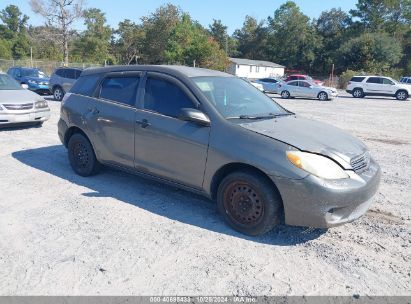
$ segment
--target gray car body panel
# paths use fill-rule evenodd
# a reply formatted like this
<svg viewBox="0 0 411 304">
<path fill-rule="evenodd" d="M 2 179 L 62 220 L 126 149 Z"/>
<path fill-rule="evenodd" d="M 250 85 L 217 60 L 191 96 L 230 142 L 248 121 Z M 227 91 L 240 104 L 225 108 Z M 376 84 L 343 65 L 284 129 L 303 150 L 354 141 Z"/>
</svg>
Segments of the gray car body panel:
<svg viewBox="0 0 411 304">
<path fill-rule="evenodd" d="M 164 180 L 203 194 L 211 198 L 215 197 L 214 181 L 219 172 L 227 166 L 240 164 L 256 168 L 272 180 L 278 189 L 283 199 L 286 223 L 290 224 L 317 227 L 330 227 L 350 221 L 361 215 L 355 216 L 351 215 L 338 221 L 327 220 L 330 209 L 338 207 L 358 206 L 368 201 L 375 193 L 379 183 L 380 169 L 373 160 L 369 170 L 359 175 L 351 171 L 350 159 L 359 156 L 367 150 L 363 143 L 345 132 L 329 125 L 299 117 L 290 116 L 258 121 L 230 120 L 224 119 L 190 78 L 204 76 L 235 77 L 228 74 L 203 69 L 175 66 L 116 66 L 107 68 L 87 69 L 83 71 L 82 76 L 97 74 L 141 72 L 143 80 L 140 84 L 135 107 L 115 106 L 106 109 L 106 103 L 113 104 L 104 100 L 72 94 L 62 106 L 59 133 L 61 140 L 66 144 L 65 134 L 70 127 L 80 128 L 89 138 L 94 148 L 98 160 L 104 163 Z M 158 73 L 175 79 L 175 82 L 185 88 L 186 92 L 193 100 L 193 106 L 205 113 L 211 121 L 210 126 L 204 126 L 155 113 L 143 109 L 144 81 L 147 73 Z M 296 167 L 287 160 L 286 152 L 290 150 L 300 150 L 320 154 L 330 158 L 353 175 L 354 179 L 346 179 L 338 181 L 324 181 Z M 134 122 L 146 119 L 152 124 L 145 129 Z M 98 109 L 98 114 L 91 118 L 94 109 Z"/>
</svg>

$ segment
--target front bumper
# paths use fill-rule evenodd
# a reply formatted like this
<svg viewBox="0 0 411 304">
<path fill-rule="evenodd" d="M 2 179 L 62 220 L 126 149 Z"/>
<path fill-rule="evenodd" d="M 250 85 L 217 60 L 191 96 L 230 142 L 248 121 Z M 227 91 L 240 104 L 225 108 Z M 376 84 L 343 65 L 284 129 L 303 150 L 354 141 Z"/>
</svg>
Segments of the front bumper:
<svg viewBox="0 0 411 304">
<path fill-rule="evenodd" d="M 45 108 L 47 109 L 43 109 L 29 112 L 26 111 L 0 112 L 0 125 L 13 124 L 19 123 L 42 122 L 47 121 L 50 117 L 50 108 Z"/>
<path fill-rule="evenodd" d="M 50 95 L 51 93 L 48 85 L 37 85 L 29 84 L 28 87 L 28 89 L 40 95 Z"/>
<path fill-rule="evenodd" d="M 365 214 L 372 204 L 372 199 L 376 192 L 380 183 L 381 169 L 377 163 L 372 160 L 367 170 L 360 174 L 350 172 L 352 178 L 337 180 L 326 180 L 310 175 L 303 179 L 295 180 L 275 177 L 271 177 L 279 190 L 283 200 L 286 224 L 298 226 L 305 226 L 319 228 L 327 228 L 341 225 L 352 221 Z"/>
</svg>

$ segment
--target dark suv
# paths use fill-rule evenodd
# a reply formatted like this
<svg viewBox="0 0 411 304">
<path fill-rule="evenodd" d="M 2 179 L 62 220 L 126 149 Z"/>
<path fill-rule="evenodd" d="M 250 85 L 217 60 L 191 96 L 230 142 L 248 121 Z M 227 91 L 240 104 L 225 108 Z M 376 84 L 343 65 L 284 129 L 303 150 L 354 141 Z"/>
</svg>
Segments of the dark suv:
<svg viewBox="0 0 411 304">
<path fill-rule="evenodd" d="M 58 131 L 59 137 L 68 150 L 68 157 L 73 170 L 81 176 L 89 176 L 97 173 L 101 164 L 111 166 L 169 183 L 182 188 L 202 194 L 217 201 L 218 209 L 230 225 L 242 233 L 256 235 L 269 231 L 278 223 L 284 212 L 286 224 L 316 227 L 331 227 L 352 221 L 366 212 L 378 187 L 380 176 L 380 169 L 362 142 L 341 130 L 325 124 L 300 117 L 280 106 L 270 98 L 241 79 L 222 72 L 178 66 L 120 66 L 85 70 L 62 102 Z"/>
<path fill-rule="evenodd" d="M 57 68 L 51 76 L 49 84 L 49 88 L 53 95 L 55 100 L 60 101 L 64 98 L 65 93 L 69 91 L 77 79 L 80 77 L 82 70 L 81 68 L 71 68 L 61 67 Z"/>
</svg>

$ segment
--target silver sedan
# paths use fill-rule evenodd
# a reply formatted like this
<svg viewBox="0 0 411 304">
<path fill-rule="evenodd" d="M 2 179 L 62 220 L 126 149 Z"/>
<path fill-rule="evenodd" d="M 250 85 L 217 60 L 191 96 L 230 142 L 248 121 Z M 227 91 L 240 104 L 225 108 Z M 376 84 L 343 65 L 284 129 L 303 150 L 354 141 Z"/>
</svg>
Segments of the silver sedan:
<svg viewBox="0 0 411 304">
<path fill-rule="evenodd" d="M 8 75 L 0 72 L 0 126 L 21 123 L 33 123 L 41 125 L 45 121 L 49 119 L 50 115 L 50 110 L 46 101 L 37 94 L 23 88 L 13 79 Z"/>
<path fill-rule="evenodd" d="M 306 81 L 298 80 L 300 81 L 290 81 L 286 83 L 281 84 L 279 88 L 280 93 L 282 98 L 301 97 L 318 99 L 323 101 L 332 99 L 338 96 L 338 92 L 335 88 L 322 86 Z"/>
</svg>

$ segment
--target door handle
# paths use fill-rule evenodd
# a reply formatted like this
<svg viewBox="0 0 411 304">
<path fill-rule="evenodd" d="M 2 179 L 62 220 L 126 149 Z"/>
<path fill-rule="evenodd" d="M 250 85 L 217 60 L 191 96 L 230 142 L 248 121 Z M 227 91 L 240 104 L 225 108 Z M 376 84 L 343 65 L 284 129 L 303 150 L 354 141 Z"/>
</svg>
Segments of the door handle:
<svg viewBox="0 0 411 304">
<path fill-rule="evenodd" d="M 89 108 L 88 110 L 91 115 L 97 115 L 101 112 L 96 108 Z"/>
<path fill-rule="evenodd" d="M 136 123 L 137 124 L 141 126 L 143 128 L 145 128 L 151 125 L 148 121 L 147 119 L 142 119 L 141 121 L 137 120 Z"/>
</svg>

